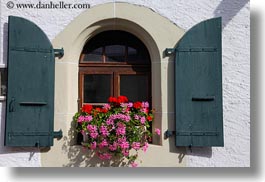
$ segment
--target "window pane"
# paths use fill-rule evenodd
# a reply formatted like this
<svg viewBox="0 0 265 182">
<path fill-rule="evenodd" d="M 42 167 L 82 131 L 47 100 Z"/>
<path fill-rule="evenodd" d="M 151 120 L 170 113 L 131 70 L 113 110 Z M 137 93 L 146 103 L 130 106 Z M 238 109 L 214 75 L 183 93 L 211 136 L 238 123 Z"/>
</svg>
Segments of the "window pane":
<svg viewBox="0 0 265 182">
<path fill-rule="evenodd" d="M 100 75 L 85 75 L 84 78 L 84 103 L 106 103 L 108 98 L 111 94 L 111 85 L 112 75 L 107 74 L 104 74 Z"/>
<path fill-rule="evenodd" d="M 105 49 L 106 61 L 111 62 L 124 62 L 125 60 L 125 46 L 123 45 L 108 45 L 110 46 L 106 46 Z"/>
<path fill-rule="evenodd" d="M 83 59 L 83 61 L 99 62 L 103 61 L 102 60 L 102 56 L 103 48 L 101 47 L 96 49 L 95 49 L 87 53 L 85 53 L 85 55 Z"/>
<path fill-rule="evenodd" d="M 142 49 L 130 47 L 128 47 L 128 62 L 130 62 L 145 64 L 143 63 L 149 64 L 149 58 L 147 50 L 143 48 Z"/>
<path fill-rule="evenodd" d="M 128 97 L 130 101 L 149 101 L 148 94 L 148 86 L 149 88 L 148 80 L 148 76 L 146 75 L 121 75 L 120 78 L 120 95 L 124 95 Z"/>
</svg>

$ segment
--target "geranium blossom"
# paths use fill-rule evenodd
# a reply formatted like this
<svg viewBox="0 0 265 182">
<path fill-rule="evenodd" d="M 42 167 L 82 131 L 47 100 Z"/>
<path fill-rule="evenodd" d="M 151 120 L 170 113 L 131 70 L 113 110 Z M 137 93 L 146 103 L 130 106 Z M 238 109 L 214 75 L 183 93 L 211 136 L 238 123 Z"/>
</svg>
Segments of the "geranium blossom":
<svg viewBox="0 0 265 182">
<path fill-rule="evenodd" d="M 131 167 L 135 168 L 136 167 L 139 165 L 135 162 L 132 162 L 131 165 Z"/>
<path fill-rule="evenodd" d="M 122 149 L 127 149 L 131 146 L 129 146 L 129 142 L 125 141 L 127 142 L 123 141 L 125 142 L 122 142 L 119 144 Z"/>
<path fill-rule="evenodd" d="M 112 158 L 112 155 L 109 153 L 98 153 L 99 158 L 102 160 L 108 160 Z"/>
<path fill-rule="evenodd" d="M 96 149 L 97 143 L 95 141 L 90 144 L 90 149 L 92 150 Z"/>
<path fill-rule="evenodd" d="M 141 124 L 145 124 L 146 118 L 145 117 L 141 117 L 140 120 Z"/>
<path fill-rule="evenodd" d="M 100 133 L 104 136 L 108 136 L 109 134 L 109 132 L 106 126 L 101 126 L 100 129 Z"/>
<path fill-rule="evenodd" d="M 145 108 L 149 108 L 149 103 L 147 102 L 142 102 L 142 107 Z"/>
<path fill-rule="evenodd" d="M 112 151 L 118 150 L 117 149 L 118 145 L 115 141 L 112 145 L 109 145 L 109 149 Z"/>
<path fill-rule="evenodd" d="M 86 112 L 86 113 L 90 114 L 93 108 L 93 106 L 88 104 L 84 105 L 83 104 L 82 111 L 82 112 Z"/>
<path fill-rule="evenodd" d="M 129 115 L 118 113 L 120 114 L 114 114 L 109 117 L 110 122 L 112 120 L 118 120 L 116 119 L 122 120 L 126 122 L 129 122 L 131 119 Z"/>
<path fill-rule="evenodd" d="M 133 105 L 134 108 L 136 109 L 140 109 L 142 107 L 142 103 L 140 102 L 135 102 Z"/>
<path fill-rule="evenodd" d="M 93 120 L 93 117 L 89 115 L 87 116 L 79 116 L 79 119 L 78 117 L 77 122 L 81 123 L 84 122 L 89 122 Z"/>
<path fill-rule="evenodd" d="M 108 142 L 105 140 L 104 140 L 99 144 L 99 148 L 103 148 L 108 146 Z"/>
<path fill-rule="evenodd" d="M 160 129 L 156 128 L 155 129 L 155 133 L 158 135 L 162 134 L 161 133 Z"/>
<path fill-rule="evenodd" d="M 125 157 L 129 156 L 129 150 L 127 149 L 123 150 L 122 149 L 122 153 Z"/>
<path fill-rule="evenodd" d="M 148 108 L 141 108 L 140 111 L 147 114 L 149 112 Z"/>
<path fill-rule="evenodd" d="M 122 123 L 118 123 L 117 125 L 116 134 L 119 135 L 125 135 L 126 131 L 126 128 L 124 124 Z"/>
<path fill-rule="evenodd" d="M 98 157 L 102 160 L 110 160 L 114 156 L 121 156 L 128 159 L 127 165 L 131 165 L 133 167 L 137 167 L 136 159 L 137 159 L 139 150 L 147 151 L 148 147 L 148 141 L 151 141 L 152 135 L 149 128 L 151 123 L 147 121 L 153 121 L 153 110 L 149 109 L 149 103 L 140 101 L 134 102 L 128 102 L 129 99 L 125 96 L 120 96 L 118 97 L 111 97 L 108 99 L 109 103 L 103 105 L 102 107 L 98 106 L 93 108 L 93 105 L 86 104 L 83 106 L 81 112 L 77 112 L 74 118 L 77 125 L 77 130 L 87 137 L 82 144 L 97 154 Z M 161 131 L 156 128 L 154 134 L 160 135 Z"/>
<path fill-rule="evenodd" d="M 150 121 L 154 120 L 153 119 L 151 116 L 147 116 L 147 120 Z"/>
<path fill-rule="evenodd" d="M 142 148 L 144 152 L 146 152 L 149 146 L 147 142 L 145 142 L 143 148 Z"/>
<path fill-rule="evenodd" d="M 110 104 L 104 104 L 103 107 L 103 109 L 109 110 L 111 108 Z"/>
<path fill-rule="evenodd" d="M 133 149 L 138 150 L 139 150 L 141 146 L 140 142 L 133 142 L 131 146 Z"/>
</svg>

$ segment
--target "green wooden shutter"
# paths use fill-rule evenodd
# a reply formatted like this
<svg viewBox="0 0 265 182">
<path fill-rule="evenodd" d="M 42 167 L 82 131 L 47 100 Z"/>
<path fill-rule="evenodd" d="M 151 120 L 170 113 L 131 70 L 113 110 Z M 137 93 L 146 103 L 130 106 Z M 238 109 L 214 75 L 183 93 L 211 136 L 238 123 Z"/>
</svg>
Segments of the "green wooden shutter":
<svg viewBox="0 0 265 182">
<path fill-rule="evenodd" d="M 33 23 L 25 19 L 13 16 L 9 16 L 8 26 L 9 24 L 8 41 L 8 81 L 7 96 L 6 119 L 5 146 L 32 146 L 41 147 L 52 146 L 54 136 L 60 136 L 62 132 L 53 132 L 54 128 L 54 73 L 55 69 L 54 50 L 49 40 L 43 31 Z"/>
<path fill-rule="evenodd" d="M 176 146 L 224 146 L 223 137 L 222 94 L 222 69 L 221 24 L 221 18 L 214 18 L 198 24 L 189 30 L 180 41 L 177 46 L 175 52 L 176 56 L 175 65 L 175 102 L 176 138 Z"/>
</svg>

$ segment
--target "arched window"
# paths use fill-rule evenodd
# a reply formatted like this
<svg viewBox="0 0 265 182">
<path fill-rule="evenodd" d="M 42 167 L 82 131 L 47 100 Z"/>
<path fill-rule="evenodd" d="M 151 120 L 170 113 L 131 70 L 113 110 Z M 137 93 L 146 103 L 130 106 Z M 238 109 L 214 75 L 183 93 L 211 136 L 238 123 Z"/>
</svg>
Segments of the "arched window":
<svg viewBox="0 0 265 182">
<path fill-rule="evenodd" d="M 148 51 L 144 44 L 135 36 L 127 32 L 114 30 L 110 31 L 107 31 L 100 33 L 93 37 L 86 43 L 80 56 L 79 69 L 79 89 L 80 107 L 84 104 L 88 103 L 94 105 L 101 105 L 107 102 L 108 97 L 113 96 L 126 95 L 131 102 L 140 101 L 147 101 L 151 104 L 151 63 Z"/>
</svg>

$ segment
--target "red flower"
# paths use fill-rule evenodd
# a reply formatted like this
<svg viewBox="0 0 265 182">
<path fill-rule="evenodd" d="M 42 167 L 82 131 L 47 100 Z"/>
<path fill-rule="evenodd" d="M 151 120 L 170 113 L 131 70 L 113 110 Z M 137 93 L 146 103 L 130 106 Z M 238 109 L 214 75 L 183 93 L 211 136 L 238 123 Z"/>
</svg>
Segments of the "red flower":
<svg viewBox="0 0 265 182">
<path fill-rule="evenodd" d="M 142 103 L 138 101 L 139 102 L 135 102 L 133 105 L 134 108 L 137 109 L 141 108 L 142 104 Z"/>
<path fill-rule="evenodd" d="M 113 97 L 109 97 L 108 102 L 111 103 L 117 103 L 117 98 Z"/>
<path fill-rule="evenodd" d="M 107 113 L 108 111 L 109 110 L 102 108 L 104 109 L 101 109 L 102 114 L 103 113 Z"/>
<path fill-rule="evenodd" d="M 120 96 L 117 98 L 117 102 L 120 103 L 127 103 L 128 102 L 128 98 L 125 96 Z"/>
<path fill-rule="evenodd" d="M 101 108 L 97 107 L 98 108 L 95 108 L 94 112 L 94 116 L 95 116 L 99 113 L 101 112 Z"/>
<path fill-rule="evenodd" d="M 149 121 L 152 121 L 153 117 L 152 119 L 152 116 L 147 116 L 147 120 Z"/>
<path fill-rule="evenodd" d="M 86 112 L 86 113 L 90 114 L 93 108 L 93 106 L 88 104 L 84 105 L 83 104 L 82 111 L 82 112 Z"/>
</svg>

